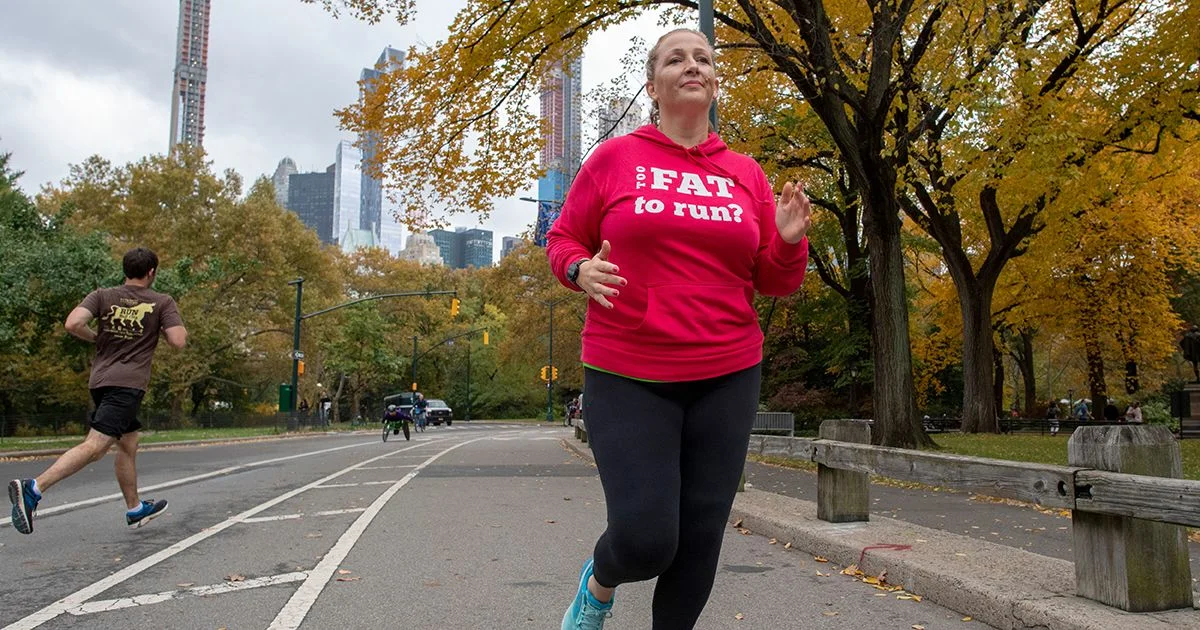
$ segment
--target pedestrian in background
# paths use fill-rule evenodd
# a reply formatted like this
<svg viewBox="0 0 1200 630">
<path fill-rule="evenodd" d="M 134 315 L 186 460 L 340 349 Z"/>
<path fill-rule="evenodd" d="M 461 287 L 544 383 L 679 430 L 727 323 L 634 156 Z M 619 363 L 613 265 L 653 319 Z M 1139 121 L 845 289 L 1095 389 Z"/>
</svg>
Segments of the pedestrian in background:
<svg viewBox="0 0 1200 630">
<path fill-rule="evenodd" d="M 653 629 L 692 628 L 705 606 L 713 586 L 722 539 L 745 460 L 750 430 L 759 402 L 763 337 L 753 302 L 755 292 L 784 297 L 799 288 L 806 269 L 811 208 L 800 184 L 785 183 L 779 203 L 761 167 L 750 157 L 731 151 L 709 126 L 708 113 L 718 89 L 713 50 L 705 36 L 692 30 L 675 30 L 663 35 L 649 53 L 645 88 L 653 102 L 651 124 L 601 144 L 582 167 L 547 238 L 550 269 L 566 287 L 588 293 L 590 299 L 581 341 L 587 430 L 606 498 L 607 526 L 580 574 L 576 593 L 563 619 L 562 629 L 600 628 L 612 611 L 614 591 L 621 584 L 658 578 L 653 599 Z"/>
<path fill-rule="evenodd" d="M 90 416 L 90 429 L 84 441 L 63 454 L 37 478 L 12 480 L 8 485 L 13 528 L 24 534 L 32 533 L 35 510 L 45 491 L 89 464 L 100 460 L 114 444 L 118 447 L 115 460 L 116 478 L 127 507 L 126 525 L 140 527 L 167 508 L 168 501 L 141 500 L 138 493 L 135 462 L 141 425 L 136 416 L 150 380 L 152 361 L 160 334 L 175 348 L 184 348 L 187 333 L 174 301 L 170 296 L 150 290 L 157 275 L 158 257 L 150 249 L 136 248 L 123 257 L 124 285 L 94 290 L 66 317 L 65 328 L 69 333 L 97 346 L 88 385 L 95 408 Z M 94 319 L 98 322 L 95 331 L 88 324 Z"/>
</svg>

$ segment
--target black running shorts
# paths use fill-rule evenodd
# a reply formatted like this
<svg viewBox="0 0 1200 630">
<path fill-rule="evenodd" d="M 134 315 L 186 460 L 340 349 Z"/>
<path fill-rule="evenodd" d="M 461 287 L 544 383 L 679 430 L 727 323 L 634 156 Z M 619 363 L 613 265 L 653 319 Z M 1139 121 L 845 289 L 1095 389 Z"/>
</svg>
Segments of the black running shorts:
<svg viewBox="0 0 1200 630">
<path fill-rule="evenodd" d="M 124 434 L 136 432 L 141 429 L 141 423 L 136 419 L 145 391 L 133 388 L 109 386 L 90 390 L 95 406 L 91 416 L 90 427 L 112 438 L 120 439 Z"/>
</svg>

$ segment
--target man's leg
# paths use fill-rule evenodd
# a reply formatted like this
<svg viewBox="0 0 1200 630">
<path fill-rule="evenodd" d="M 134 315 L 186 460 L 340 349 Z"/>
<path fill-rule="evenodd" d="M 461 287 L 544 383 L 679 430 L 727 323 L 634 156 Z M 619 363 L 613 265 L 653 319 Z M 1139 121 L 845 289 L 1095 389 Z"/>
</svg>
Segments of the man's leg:
<svg viewBox="0 0 1200 630">
<path fill-rule="evenodd" d="M 60 481 L 74 474 L 87 465 L 102 458 L 117 440 L 92 428 L 83 442 L 77 445 L 62 455 L 44 472 L 36 478 L 36 485 L 39 492 L 44 492 Z"/>
<path fill-rule="evenodd" d="M 134 509 L 140 505 L 137 485 L 136 466 L 136 458 L 139 436 L 138 431 L 123 435 L 117 442 L 118 449 L 116 454 L 115 463 L 116 477 L 128 509 Z"/>
</svg>

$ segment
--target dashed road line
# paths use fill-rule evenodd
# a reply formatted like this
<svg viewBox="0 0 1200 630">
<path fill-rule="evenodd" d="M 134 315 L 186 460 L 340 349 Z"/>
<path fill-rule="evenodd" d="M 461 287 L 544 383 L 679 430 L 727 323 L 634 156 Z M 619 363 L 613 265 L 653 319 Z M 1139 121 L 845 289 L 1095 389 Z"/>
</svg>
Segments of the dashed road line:
<svg viewBox="0 0 1200 630">
<path fill-rule="evenodd" d="M 301 571 L 234 582 L 229 582 L 124 598 L 92 601 L 65 611 L 76 616 L 80 616 L 154 604 L 187 597 L 203 597 L 302 581 L 308 577 L 308 572 Z"/>
<path fill-rule="evenodd" d="M 292 513 L 288 514 L 260 517 L 253 517 L 240 520 L 243 523 L 258 523 L 300 519 L 307 515 L 304 513 Z M 312 513 L 311 516 L 330 516 L 343 514 L 364 512 L 367 508 L 346 508 L 348 509 L 329 510 Z"/>
</svg>

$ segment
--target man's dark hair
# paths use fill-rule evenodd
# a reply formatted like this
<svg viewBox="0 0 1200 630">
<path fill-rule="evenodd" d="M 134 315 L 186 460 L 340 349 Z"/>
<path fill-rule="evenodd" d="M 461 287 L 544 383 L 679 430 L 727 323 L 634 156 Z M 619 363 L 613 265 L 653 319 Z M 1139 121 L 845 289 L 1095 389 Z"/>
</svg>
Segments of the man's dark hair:
<svg viewBox="0 0 1200 630">
<path fill-rule="evenodd" d="M 156 269 L 159 264 L 159 260 L 156 254 L 152 251 L 143 247 L 138 247 L 126 253 L 123 259 L 123 269 L 125 277 L 129 279 L 138 279 L 145 278 L 152 269 Z"/>
</svg>

